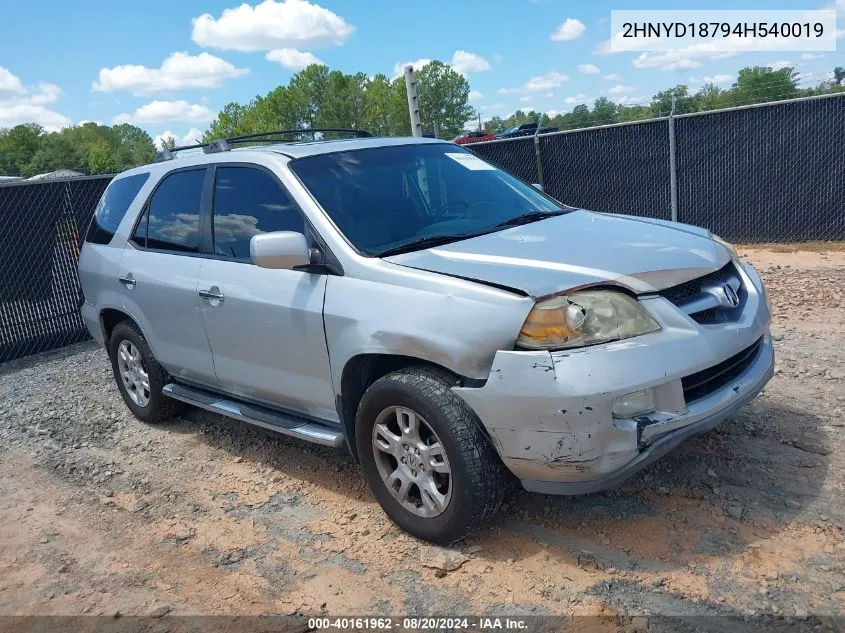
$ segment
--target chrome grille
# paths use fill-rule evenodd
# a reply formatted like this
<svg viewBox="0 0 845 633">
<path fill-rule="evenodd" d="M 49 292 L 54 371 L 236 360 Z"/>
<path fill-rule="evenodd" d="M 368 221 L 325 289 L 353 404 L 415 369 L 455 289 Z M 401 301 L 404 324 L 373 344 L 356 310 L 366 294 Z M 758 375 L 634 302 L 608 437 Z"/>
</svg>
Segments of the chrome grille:
<svg viewBox="0 0 845 633">
<path fill-rule="evenodd" d="M 733 262 L 729 262 L 722 268 L 709 274 L 660 291 L 660 295 L 665 297 L 698 322 L 704 324 L 708 324 L 733 321 L 737 319 L 743 308 L 747 294 Z"/>
</svg>

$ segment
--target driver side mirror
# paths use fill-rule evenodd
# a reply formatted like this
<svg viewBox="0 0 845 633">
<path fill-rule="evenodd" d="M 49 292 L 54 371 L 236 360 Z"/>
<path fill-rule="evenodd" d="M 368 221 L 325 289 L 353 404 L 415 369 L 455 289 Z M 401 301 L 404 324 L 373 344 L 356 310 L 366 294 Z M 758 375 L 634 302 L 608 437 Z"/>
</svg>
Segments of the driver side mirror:
<svg viewBox="0 0 845 633">
<path fill-rule="evenodd" d="M 305 266 L 311 264 L 311 256 L 305 236 L 301 233 L 290 231 L 280 231 L 253 235 L 250 241 L 250 252 L 253 262 L 259 267 L 271 269 L 293 269 L 300 266 Z"/>
</svg>

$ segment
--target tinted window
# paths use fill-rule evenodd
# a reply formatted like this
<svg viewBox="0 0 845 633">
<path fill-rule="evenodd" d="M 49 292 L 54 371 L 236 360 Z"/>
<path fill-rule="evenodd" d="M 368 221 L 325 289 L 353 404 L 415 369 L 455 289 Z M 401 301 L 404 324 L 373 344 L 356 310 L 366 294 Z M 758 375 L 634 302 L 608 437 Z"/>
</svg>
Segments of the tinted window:
<svg viewBox="0 0 845 633">
<path fill-rule="evenodd" d="M 351 243 L 364 253 L 377 255 L 425 238 L 460 238 L 506 228 L 502 224 L 525 214 L 559 213 L 560 205 L 527 184 L 454 144 L 412 144 L 315 155 L 294 160 L 291 164 L 292 169 Z"/>
<path fill-rule="evenodd" d="M 147 209 L 144 213 L 139 222 L 132 237 L 132 241 L 141 246 L 146 248 L 147 242 L 147 231 L 149 214 Z"/>
<path fill-rule="evenodd" d="M 165 177 L 150 200 L 147 233 L 147 247 L 152 248 L 188 252 L 199 252 L 199 221 L 203 183 L 207 170 L 203 169 L 175 172 Z"/>
<path fill-rule="evenodd" d="M 99 244 L 108 244 L 111 240 L 133 201 L 143 185 L 149 179 L 149 174 L 138 174 L 133 176 L 117 179 L 111 183 L 103 194 L 97 206 L 86 236 L 86 241 Z"/>
<path fill-rule="evenodd" d="M 220 167 L 216 172 L 213 227 L 215 254 L 250 259 L 250 239 L 255 234 L 278 231 L 288 231 L 305 232 L 304 220 L 289 195 L 271 175 L 259 169 L 236 167 Z"/>
</svg>

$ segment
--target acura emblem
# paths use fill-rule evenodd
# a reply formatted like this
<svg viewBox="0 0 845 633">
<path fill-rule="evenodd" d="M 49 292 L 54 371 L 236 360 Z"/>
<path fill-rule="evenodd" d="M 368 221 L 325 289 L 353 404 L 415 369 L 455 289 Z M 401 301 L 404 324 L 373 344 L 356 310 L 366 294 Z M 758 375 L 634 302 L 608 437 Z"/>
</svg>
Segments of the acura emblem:
<svg viewBox="0 0 845 633">
<path fill-rule="evenodd" d="M 722 284 L 722 289 L 723 293 L 728 305 L 733 308 L 737 307 L 739 304 L 739 298 L 737 293 L 730 284 Z"/>
</svg>

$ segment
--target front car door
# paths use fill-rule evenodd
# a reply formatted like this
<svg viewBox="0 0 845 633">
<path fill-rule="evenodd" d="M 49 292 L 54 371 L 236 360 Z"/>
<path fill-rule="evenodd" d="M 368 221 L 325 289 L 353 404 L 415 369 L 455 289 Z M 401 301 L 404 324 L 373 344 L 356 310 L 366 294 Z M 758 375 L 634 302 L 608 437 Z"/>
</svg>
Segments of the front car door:
<svg viewBox="0 0 845 633">
<path fill-rule="evenodd" d="M 205 180 L 210 171 L 205 167 L 176 170 L 165 176 L 156 187 L 146 205 L 121 258 L 119 276 L 122 288 L 124 309 L 136 320 L 150 344 L 158 361 L 170 374 L 183 381 L 215 386 L 216 380 L 211 350 L 203 328 L 197 293 L 197 280 L 202 260 L 197 256 L 200 251 L 200 221 L 204 204 Z"/>
<path fill-rule="evenodd" d="M 223 390 L 246 399 L 333 421 L 338 421 L 322 316 L 326 276 L 299 271 L 263 269 L 253 265 L 250 254 L 250 239 L 254 234 L 277 231 L 295 231 L 306 234 L 310 230 L 300 210 L 275 176 L 259 166 L 217 165 L 214 170 L 211 246 L 213 254 L 202 260 L 198 286 L 201 315 L 212 350 L 217 377 Z"/>
</svg>

